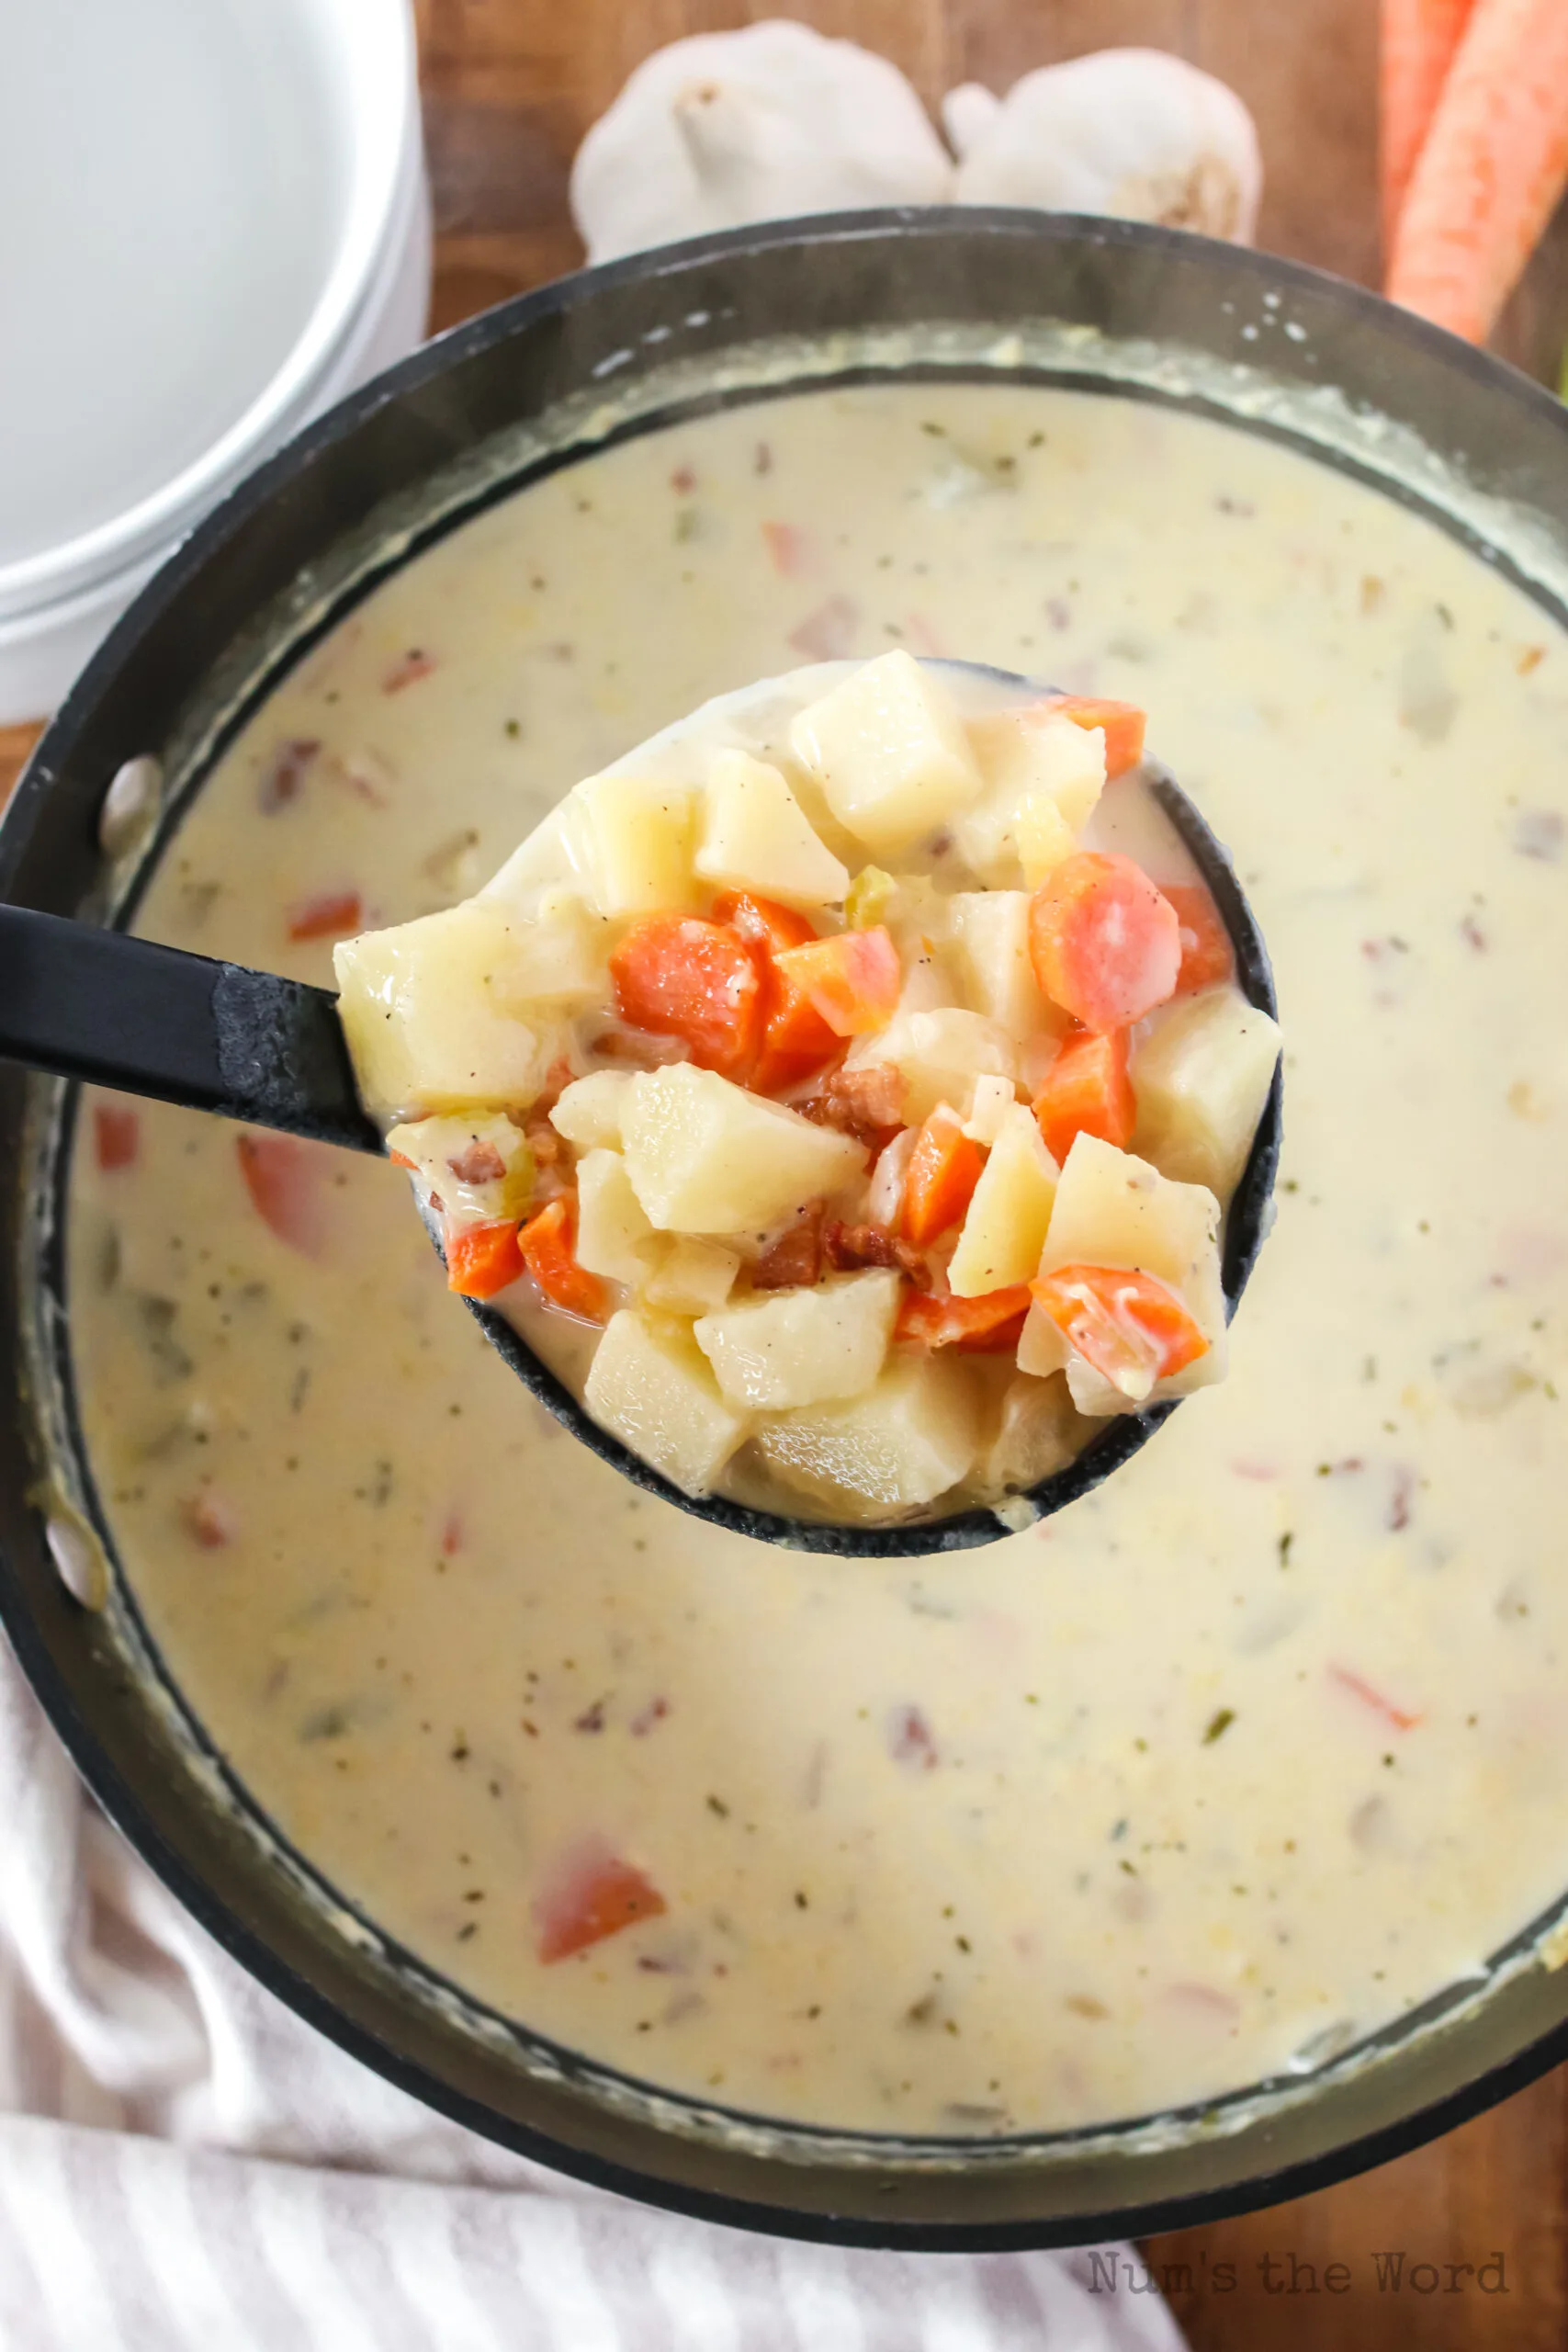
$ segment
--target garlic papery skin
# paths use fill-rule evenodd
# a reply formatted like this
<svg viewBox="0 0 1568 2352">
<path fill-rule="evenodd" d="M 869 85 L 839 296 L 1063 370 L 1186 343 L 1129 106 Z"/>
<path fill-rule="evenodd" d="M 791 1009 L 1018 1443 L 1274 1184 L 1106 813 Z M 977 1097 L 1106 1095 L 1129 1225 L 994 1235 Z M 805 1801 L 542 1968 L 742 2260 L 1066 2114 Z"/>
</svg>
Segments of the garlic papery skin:
<svg viewBox="0 0 1568 2352">
<path fill-rule="evenodd" d="M 768 21 L 734 32 L 693 36 L 656 51 L 641 63 L 581 142 L 570 175 L 571 210 L 592 263 L 703 232 L 795 214 L 950 200 L 954 178 L 951 160 L 909 83 L 891 62 L 847 41 L 829 40 L 795 22 Z"/>
<path fill-rule="evenodd" d="M 1020 206 L 1143 220 L 1245 243 L 1252 241 L 1262 187 L 1262 166 L 1255 126 L 1245 104 L 1226 85 L 1178 57 L 1156 51 L 1130 48 L 1103 51 L 1028 74 L 999 102 L 973 84 L 953 90 L 943 104 L 943 119 L 959 160 L 953 196 L 960 203 Z"/>
</svg>

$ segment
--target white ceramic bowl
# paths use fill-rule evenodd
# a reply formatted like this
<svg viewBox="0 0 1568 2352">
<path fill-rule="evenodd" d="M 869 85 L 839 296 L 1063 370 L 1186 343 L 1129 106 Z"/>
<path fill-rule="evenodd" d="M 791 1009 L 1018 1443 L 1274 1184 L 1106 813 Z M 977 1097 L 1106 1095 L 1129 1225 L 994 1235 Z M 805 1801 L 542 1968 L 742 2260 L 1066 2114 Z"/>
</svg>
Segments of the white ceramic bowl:
<svg viewBox="0 0 1568 2352">
<path fill-rule="evenodd" d="M 0 722 L 41 716 L 58 701 L 88 653 L 178 539 L 225 491 L 301 424 L 422 339 L 430 283 L 430 227 L 409 0 L 55 0 L 30 13 L 11 77 L 38 137 L 0 166 L 0 220 L 9 216 L 11 265 L 0 258 L 0 304 L 24 325 L 24 366 L 0 383 Z M 114 107 L 116 79 L 128 84 L 125 119 Z"/>
</svg>

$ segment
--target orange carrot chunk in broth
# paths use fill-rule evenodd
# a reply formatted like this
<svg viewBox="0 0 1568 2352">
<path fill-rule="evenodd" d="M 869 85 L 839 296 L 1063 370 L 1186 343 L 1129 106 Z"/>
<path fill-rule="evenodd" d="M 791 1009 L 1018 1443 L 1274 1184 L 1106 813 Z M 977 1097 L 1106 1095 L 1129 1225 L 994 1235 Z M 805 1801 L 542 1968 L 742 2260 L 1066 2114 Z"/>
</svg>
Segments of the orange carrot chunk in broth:
<svg viewBox="0 0 1568 2352">
<path fill-rule="evenodd" d="M 533 1907 L 538 1929 L 538 1956 L 547 1965 L 569 1957 L 641 1922 L 665 1915 L 667 1905 L 658 1889 L 643 1871 L 617 1855 L 602 1839 L 589 1838 L 558 1862 Z"/>
<path fill-rule="evenodd" d="M 584 1320 L 603 1323 L 607 1319 L 610 1297 L 604 1281 L 578 1264 L 574 1250 L 576 1229 L 575 1196 L 562 1193 L 524 1225 L 518 1238 L 522 1260 L 548 1301 Z"/>
<path fill-rule="evenodd" d="M 1083 1031 L 1066 1038 L 1032 1107 L 1047 1148 L 1059 1166 L 1064 1162 L 1077 1135 L 1083 1132 L 1123 1149 L 1130 1144 L 1136 1120 L 1136 1102 L 1129 1074 L 1129 1036 L 1125 1027 L 1100 1033 Z"/>
<path fill-rule="evenodd" d="M 1210 1343 L 1177 1294 L 1165 1283 L 1143 1271 L 1074 1263 L 1058 1268 L 1028 1284 L 1031 1296 L 1063 1333 L 1072 1349 L 1133 1401 L 1142 1401 L 1159 1381 L 1175 1375 L 1207 1352 Z"/>
<path fill-rule="evenodd" d="M 1036 978 L 1046 996 L 1087 1029 L 1103 1033 L 1130 1024 L 1172 996 L 1181 962 L 1180 928 L 1176 910 L 1138 865 L 1123 855 L 1080 851 L 1064 861 L 1033 893 L 1029 910 L 1029 950 Z"/>
<path fill-rule="evenodd" d="M 762 982 L 748 942 L 728 924 L 687 916 L 656 915 L 633 923 L 611 954 L 610 967 L 617 1008 L 623 1020 L 636 1029 L 682 1039 L 697 1065 L 731 1080 L 743 1079 L 755 1058 L 761 1034 Z"/>
<path fill-rule="evenodd" d="M 714 901 L 713 919 L 730 926 L 750 945 L 762 982 L 762 1035 L 757 1059 L 748 1083 L 761 1093 L 785 1092 L 817 1074 L 841 1051 L 841 1040 L 826 1023 L 797 983 L 778 968 L 778 954 L 816 940 L 816 929 L 804 913 L 749 892 L 724 892 Z"/>
<path fill-rule="evenodd" d="M 281 1134 L 243 1131 L 236 1138 L 236 1150 L 242 1175 L 253 1206 L 277 1238 L 309 1257 L 321 1254 L 327 1237 L 327 1202 L 322 1187 L 326 1172 L 326 1148 Z"/>
<path fill-rule="evenodd" d="M 1472 10 L 1473 0 L 1382 0 L 1380 31 L 1380 170 L 1384 252 L 1392 254 L 1405 191 L 1438 105 L 1451 61 Z"/>
<path fill-rule="evenodd" d="M 1077 696 L 1052 696 L 1043 707 L 1049 716 L 1067 718 L 1084 729 L 1100 729 L 1104 734 L 1107 779 L 1111 780 L 1138 764 L 1143 756 L 1146 729 L 1146 713 L 1137 706 L 1122 701 Z"/>
<path fill-rule="evenodd" d="M 353 889 L 325 892 L 293 905 L 288 911 L 288 929 L 291 941 L 347 938 L 364 928 L 361 893 Z"/>
<path fill-rule="evenodd" d="M 896 1325 L 896 1338 L 932 1350 L 952 1346 L 963 1352 L 1008 1352 L 1016 1347 L 1031 1301 L 1028 1284 L 1015 1284 L 973 1297 L 940 1296 L 931 1293 L 912 1292 L 901 1303 Z"/>
<path fill-rule="evenodd" d="M 1179 926 L 1181 960 L 1174 993 L 1179 996 L 1198 991 L 1228 981 L 1234 977 L 1235 958 L 1231 941 L 1211 893 L 1203 884 L 1165 885 L 1162 893 L 1176 910 Z"/>
<path fill-rule="evenodd" d="M 1568 182 L 1568 10 L 1562 0 L 1476 0 L 1453 57 L 1405 194 L 1387 270 L 1388 298 L 1473 343 L 1485 340 Z"/>
<path fill-rule="evenodd" d="M 774 958 L 780 972 L 795 985 L 838 1038 L 852 1036 L 885 1027 L 897 1007 L 901 986 L 901 971 L 897 952 L 885 925 L 845 932 L 781 953 Z"/>
<path fill-rule="evenodd" d="M 520 1245 L 517 1222 L 514 1218 L 455 1228 L 446 1235 L 445 1245 L 449 1289 L 461 1295 L 486 1301 L 519 1280 L 525 1270 L 525 1261 Z"/>
<path fill-rule="evenodd" d="M 98 1169 L 105 1172 L 119 1171 L 135 1165 L 140 1153 L 141 1116 L 134 1109 L 112 1103 L 94 1104 L 95 1154 Z"/>
<path fill-rule="evenodd" d="M 938 1104 L 919 1130 L 906 1173 L 900 1220 L 901 1237 L 922 1250 L 964 1218 L 987 1158 L 983 1148 L 964 1134 L 955 1112 L 946 1104 Z"/>
</svg>

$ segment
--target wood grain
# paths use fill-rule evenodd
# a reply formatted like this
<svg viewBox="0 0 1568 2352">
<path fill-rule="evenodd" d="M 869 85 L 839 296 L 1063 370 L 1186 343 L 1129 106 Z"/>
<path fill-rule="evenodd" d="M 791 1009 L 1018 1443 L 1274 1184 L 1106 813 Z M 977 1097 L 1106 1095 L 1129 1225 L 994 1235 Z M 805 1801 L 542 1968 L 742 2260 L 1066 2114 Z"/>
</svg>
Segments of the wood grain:
<svg viewBox="0 0 1568 2352">
<path fill-rule="evenodd" d="M 1377 282 L 1374 0 L 807 0 L 750 6 L 710 0 L 417 0 L 439 243 L 434 323 L 441 327 L 576 265 L 581 253 L 566 208 L 569 167 L 578 139 L 639 58 L 667 40 L 787 13 L 893 55 L 931 104 L 963 79 L 1003 88 L 1030 67 L 1110 43 L 1138 42 L 1182 52 L 1234 84 L 1257 115 L 1269 172 L 1260 242 L 1369 284 Z M 1454 2134 L 1383 2170 L 1288 2206 L 1152 2241 L 1145 2251 L 1200 2352 L 1390 2352 L 1413 2341 L 1426 2352 L 1541 2352 L 1568 2345 L 1568 2096 L 1558 2074 Z M 1560 220 L 1504 320 L 1496 347 L 1540 375 L 1555 379 L 1568 313 L 1568 232 Z M 0 730 L 0 790 L 22 763 L 33 730 Z M 1404 2255 L 1401 2287 L 1379 2283 L 1376 2257 Z"/>
</svg>

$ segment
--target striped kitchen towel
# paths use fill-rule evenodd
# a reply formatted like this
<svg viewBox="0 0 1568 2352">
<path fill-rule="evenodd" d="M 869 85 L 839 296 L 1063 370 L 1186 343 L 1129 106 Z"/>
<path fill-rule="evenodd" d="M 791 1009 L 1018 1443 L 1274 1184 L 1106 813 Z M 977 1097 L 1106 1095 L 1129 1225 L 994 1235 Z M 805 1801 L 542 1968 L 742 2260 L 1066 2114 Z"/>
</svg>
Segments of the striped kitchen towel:
<svg viewBox="0 0 1568 2352">
<path fill-rule="evenodd" d="M 11 2352 L 1180 2352 L 1181 2335 L 1156 2294 L 1105 2290 L 1108 2263 L 1076 2255 L 919 2257 L 807 2246 L 686 2222 L 572 2183 L 435 2117 L 324 2041 L 254 1982 L 185 1913 L 96 1810 L 4 1646 L 0 1652 L 0 2345 Z"/>
</svg>

